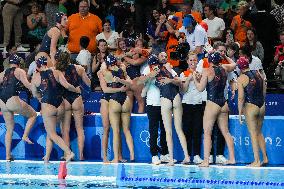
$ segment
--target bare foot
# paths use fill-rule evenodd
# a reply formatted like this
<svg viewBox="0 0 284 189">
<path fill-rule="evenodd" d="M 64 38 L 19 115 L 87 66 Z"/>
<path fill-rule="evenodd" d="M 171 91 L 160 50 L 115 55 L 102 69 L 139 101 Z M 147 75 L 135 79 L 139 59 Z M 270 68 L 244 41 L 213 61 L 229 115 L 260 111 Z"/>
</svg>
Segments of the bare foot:
<svg viewBox="0 0 284 189">
<path fill-rule="evenodd" d="M 6 161 L 9 162 L 10 162 L 14 161 L 14 157 L 11 155 L 8 157 L 6 157 Z"/>
<path fill-rule="evenodd" d="M 200 167 L 209 167 L 209 161 L 204 160 L 201 164 L 197 165 Z"/>
<path fill-rule="evenodd" d="M 85 159 L 83 155 L 80 155 L 79 159 L 80 161 L 84 161 Z"/>
<path fill-rule="evenodd" d="M 255 161 L 250 164 L 246 166 L 250 167 L 260 167 L 261 166 L 261 162 L 259 161 Z"/>
<path fill-rule="evenodd" d="M 174 166 L 174 162 L 175 161 L 171 160 L 165 165 L 168 166 Z"/>
<path fill-rule="evenodd" d="M 72 161 L 70 160 L 73 159 L 75 155 L 72 151 L 66 156 L 65 155 L 66 162 Z"/>
<path fill-rule="evenodd" d="M 190 159 L 188 158 L 186 158 L 180 163 L 186 165 L 190 164 Z"/>
<path fill-rule="evenodd" d="M 47 164 L 49 163 L 49 158 L 48 158 L 45 156 L 41 159 L 44 160 L 44 163 Z"/>
<path fill-rule="evenodd" d="M 265 165 L 269 164 L 267 163 L 269 162 L 267 157 L 264 157 L 262 163 L 261 164 L 265 166 Z"/>
<path fill-rule="evenodd" d="M 107 157 L 104 157 L 103 159 L 103 163 L 110 163 L 110 162 Z"/>
<path fill-rule="evenodd" d="M 44 162 L 44 164 L 49 164 L 49 160 L 47 159 L 45 159 Z"/>
<path fill-rule="evenodd" d="M 27 137 L 29 136 L 23 136 L 22 139 L 23 141 L 28 143 L 29 144 L 35 144 Z"/>
<path fill-rule="evenodd" d="M 235 165 L 236 164 L 235 160 L 228 160 L 224 163 L 222 164 L 224 165 Z"/>
<path fill-rule="evenodd" d="M 114 159 L 110 162 L 113 163 L 119 163 L 119 160 Z"/>
</svg>

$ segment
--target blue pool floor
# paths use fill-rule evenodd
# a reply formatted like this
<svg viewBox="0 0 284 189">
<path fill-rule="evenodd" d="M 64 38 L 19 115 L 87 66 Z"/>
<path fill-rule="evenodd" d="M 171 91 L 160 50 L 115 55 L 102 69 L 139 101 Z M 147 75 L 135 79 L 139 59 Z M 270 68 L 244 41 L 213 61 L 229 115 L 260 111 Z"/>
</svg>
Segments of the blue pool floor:
<svg viewBox="0 0 284 189">
<path fill-rule="evenodd" d="M 284 167 L 274 167 L 250 168 L 243 166 L 212 166 L 209 168 L 200 168 L 194 165 L 184 166 L 186 165 L 176 165 L 172 167 L 163 165 L 155 166 L 150 164 L 140 163 L 116 164 L 105 164 L 98 162 L 72 162 L 67 164 L 68 175 L 65 180 L 58 180 L 57 176 L 59 167 L 59 162 L 52 162 L 49 164 L 45 164 L 41 161 L 24 161 L 19 160 L 11 162 L 0 161 L 0 188 L 26 189 L 37 188 L 101 188 L 150 188 L 154 189 L 159 188 L 210 188 L 219 189 L 227 188 L 231 189 L 238 188 L 284 188 Z"/>
</svg>

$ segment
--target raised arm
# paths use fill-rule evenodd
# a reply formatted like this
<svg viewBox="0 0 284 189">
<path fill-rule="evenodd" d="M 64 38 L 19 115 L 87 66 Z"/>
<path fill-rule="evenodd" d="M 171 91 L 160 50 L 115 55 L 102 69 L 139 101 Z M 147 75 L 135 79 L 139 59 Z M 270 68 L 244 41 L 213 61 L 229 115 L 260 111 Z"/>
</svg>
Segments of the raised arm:
<svg viewBox="0 0 284 189">
<path fill-rule="evenodd" d="M 87 73 L 86 73 L 84 68 L 83 67 L 79 65 L 75 65 L 77 71 L 81 77 L 84 83 L 89 86 L 91 85 L 91 81 L 87 75 Z"/>
<path fill-rule="evenodd" d="M 100 85 L 104 93 L 113 93 L 122 92 L 126 91 L 126 87 L 122 86 L 124 87 L 118 88 L 112 88 L 107 86 L 107 82 L 105 81 L 103 71 L 99 71 L 97 74 L 100 82 Z"/>
<path fill-rule="evenodd" d="M 260 71 L 260 74 L 263 80 L 263 91 L 264 101 L 266 97 L 267 87 L 267 81 L 266 76 L 264 72 L 264 70 L 262 75 Z"/>
<path fill-rule="evenodd" d="M 35 73 L 32 78 L 31 85 L 31 91 L 34 97 L 36 97 L 40 102 L 41 100 L 41 96 L 37 89 L 37 88 L 40 84 L 39 75 L 39 73 Z"/>
<path fill-rule="evenodd" d="M 202 73 L 200 81 L 199 81 L 198 77 L 198 73 L 194 72 L 193 75 L 194 83 L 196 87 L 199 92 L 203 92 L 205 90 L 208 80 L 208 75 L 207 71 L 203 71 L 203 73 Z"/>
<path fill-rule="evenodd" d="M 97 60 L 97 56 L 98 55 L 94 56 L 91 67 L 92 71 L 92 73 L 96 72 L 98 69 L 100 64 Z"/>
<path fill-rule="evenodd" d="M 57 43 L 60 36 L 60 32 L 59 31 L 54 29 L 55 30 L 51 29 L 51 30 L 47 32 L 52 32 L 51 40 L 50 49 L 50 55 L 53 66 L 55 66 L 55 62 L 56 62 L 54 57 L 56 53 L 57 49 Z"/>
<path fill-rule="evenodd" d="M 230 64 L 222 64 L 222 67 L 228 72 L 234 71 L 234 70 L 236 67 L 236 63 L 230 58 L 226 56 L 225 57 L 225 58 L 228 62 Z"/>
<path fill-rule="evenodd" d="M 193 76 L 191 75 L 187 76 L 189 77 L 181 78 L 185 80 L 183 81 L 182 82 L 181 92 L 184 94 L 188 91 L 190 81 L 193 80 Z"/>
<path fill-rule="evenodd" d="M 136 66 L 140 65 L 146 61 L 147 59 L 148 58 L 143 57 L 136 59 L 135 60 L 126 56 L 124 58 L 127 62 L 128 63 L 134 66 Z"/>
<path fill-rule="evenodd" d="M 19 76 L 16 78 L 18 79 L 22 82 L 25 87 L 31 91 L 31 83 L 28 81 L 26 72 L 23 70 L 19 68 L 17 68 L 17 72 L 15 76 Z"/>
</svg>

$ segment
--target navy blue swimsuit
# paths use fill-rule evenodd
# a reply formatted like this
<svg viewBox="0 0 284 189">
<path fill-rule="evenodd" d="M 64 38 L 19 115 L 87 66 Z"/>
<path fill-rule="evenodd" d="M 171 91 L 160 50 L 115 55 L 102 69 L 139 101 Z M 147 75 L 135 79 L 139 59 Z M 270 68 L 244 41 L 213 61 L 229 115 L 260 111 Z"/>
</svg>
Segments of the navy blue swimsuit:
<svg viewBox="0 0 284 189">
<path fill-rule="evenodd" d="M 13 96 L 17 96 L 19 95 L 19 91 L 18 90 L 20 86 L 21 82 L 16 78 L 14 74 L 16 67 L 12 67 L 14 68 L 9 68 L 5 70 L 5 73 L 3 78 L 3 82 L 1 86 L 1 90 L 0 95 L 1 100 L 5 103 L 7 102 L 7 100 Z"/>
<path fill-rule="evenodd" d="M 50 52 L 51 39 L 48 35 L 48 33 L 46 33 L 43 38 L 41 45 L 39 49 L 39 52 L 46 52 L 48 55 Z"/>
<path fill-rule="evenodd" d="M 215 76 L 213 80 L 207 83 L 206 89 L 207 91 L 207 100 L 209 100 L 215 103 L 221 107 L 223 107 L 225 104 L 226 100 L 224 96 L 224 90 L 226 86 L 227 79 L 227 75 L 225 69 L 220 66 L 213 66 L 215 74 Z"/>
<path fill-rule="evenodd" d="M 109 101 L 111 97 L 111 93 L 103 93 L 102 92 L 101 99 L 105 99 L 103 100 Z"/>
<path fill-rule="evenodd" d="M 63 100 L 62 93 L 62 86 L 57 82 L 55 78 L 52 70 L 47 70 L 45 71 L 41 71 L 40 73 L 41 79 L 41 83 L 38 89 L 41 94 L 42 97 L 41 102 L 50 104 L 56 107 L 57 108 L 60 106 Z"/>
<path fill-rule="evenodd" d="M 140 66 L 128 65 L 126 69 L 127 73 L 127 74 L 130 78 L 132 80 L 136 78 L 141 76 L 140 70 Z"/>
<path fill-rule="evenodd" d="M 179 90 L 178 86 L 174 85 L 175 84 L 170 83 L 163 85 L 160 84 L 160 79 L 164 77 L 168 78 L 173 79 L 173 77 L 172 75 L 164 66 L 160 65 L 159 67 L 160 71 L 156 77 L 155 85 L 160 89 L 160 96 L 168 99 L 172 101 L 173 101 L 176 96 L 179 92 Z"/>
<path fill-rule="evenodd" d="M 113 93 L 110 95 L 110 99 L 112 99 L 116 101 L 122 105 L 123 105 L 127 97 L 126 92 L 116 92 L 118 93 Z M 125 79 L 124 73 L 122 69 L 118 68 L 120 69 L 116 71 L 112 70 L 111 73 L 112 71 L 112 76 L 119 77 L 117 78 Z M 113 88 L 120 88 L 124 85 L 118 82 L 113 82 L 111 83 L 107 83 L 107 86 Z"/>
<path fill-rule="evenodd" d="M 65 73 L 65 77 L 68 83 L 69 83 L 75 87 L 75 88 L 81 85 L 79 84 L 82 83 L 82 79 L 78 74 L 75 66 L 73 65 L 69 65 L 66 70 Z M 72 106 L 72 104 L 77 98 L 81 96 L 79 93 L 72 92 L 66 89 L 64 91 L 64 99 L 66 99 Z"/>
<path fill-rule="evenodd" d="M 245 103 L 250 103 L 255 105 L 259 107 L 260 108 L 262 107 L 264 103 L 263 86 L 263 80 L 258 72 L 259 71 L 248 71 L 243 74 L 247 75 L 249 77 L 249 81 L 248 85 L 244 88 L 245 98 Z"/>
</svg>

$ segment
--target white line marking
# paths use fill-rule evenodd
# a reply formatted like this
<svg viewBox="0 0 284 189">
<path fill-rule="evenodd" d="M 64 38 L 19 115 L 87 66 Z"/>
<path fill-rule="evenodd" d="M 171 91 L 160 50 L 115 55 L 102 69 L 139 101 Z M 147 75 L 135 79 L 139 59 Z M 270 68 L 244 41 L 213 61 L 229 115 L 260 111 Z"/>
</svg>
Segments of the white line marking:
<svg viewBox="0 0 284 189">
<path fill-rule="evenodd" d="M 230 166 L 214 165 L 210 165 L 210 168 L 227 169 L 248 169 L 267 170 L 284 170 L 284 167 L 256 167 L 238 166 Z M 111 165 L 120 165 L 115 163 L 108 164 L 101 162 L 70 162 L 68 164 L 73 165 L 71 164 L 78 165 L 106 165 L 104 166 Z M 21 163 L 40 164 L 44 164 L 44 162 L 42 161 L 24 160 L 16 160 L 12 162 L 11 161 L 11 164 L 16 163 Z M 151 166 L 157 167 L 160 166 L 167 166 L 166 164 L 156 165 L 151 164 L 147 163 L 125 163 L 124 165 L 128 166 L 128 165 Z M 198 167 L 197 165 L 189 165 L 175 164 L 175 166 L 183 167 L 187 168 Z M 59 161 L 50 161 L 50 164 L 58 164 L 61 162 Z M 0 163 L 10 163 L 5 160 L 0 160 Z M 199 168 L 202 169 L 207 169 L 205 168 Z"/>
</svg>

